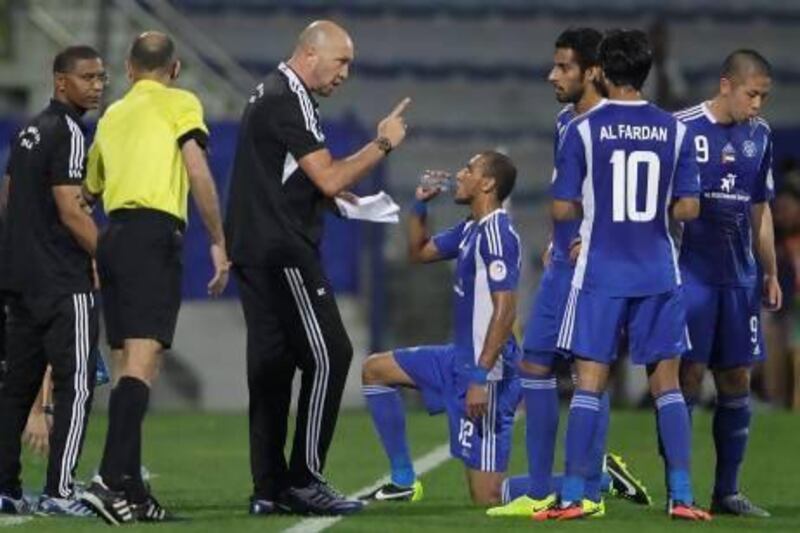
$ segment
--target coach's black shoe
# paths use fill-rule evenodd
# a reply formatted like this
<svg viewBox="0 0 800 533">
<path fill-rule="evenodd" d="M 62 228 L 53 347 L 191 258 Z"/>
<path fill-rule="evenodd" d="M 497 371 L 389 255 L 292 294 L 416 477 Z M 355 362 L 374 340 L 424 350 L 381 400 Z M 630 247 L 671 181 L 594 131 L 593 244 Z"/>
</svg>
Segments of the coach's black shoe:
<svg viewBox="0 0 800 533">
<path fill-rule="evenodd" d="M 744 494 L 739 493 L 721 497 L 713 497 L 710 511 L 714 514 L 722 514 L 763 518 L 768 518 L 771 516 L 769 512 L 762 508 L 754 504 Z"/>
<path fill-rule="evenodd" d="M 28 514 L 32 511 L 32 507 L 26 498 L 23 496 L 19 498 L 15 498 L 9 495 L 0 493 L 0 514 L 23 515 Z"/>
<path fill-rule="evenodd" d="M 39 516 L 76 517 L 92 517 L 96 515 L 88 506 L 79 500 L 75 495 L 67 498 L 51 497 L 43 493 L 39 498 L 34 513 Z"/>
<path fill-rule="evenodd" d="M 249 515 L 264 516 L 283 513 L 283 509 L 275 502 L 267 499 L 259 499 L 254 497 L 250 499 L 249 510 Z"/>
<path fill-rule="evenodd" d="M 307 515 L 348 515 L 361 511 L 365 504 L 361 500 L 348 499 L 325 482 L 315 481 L 304 487 L 289 487 L 282 495 L 278 505 L 287 513 Z"/>
<path fill-rule="evenodd" d="M 142 522 L 158 522 L 173 521 L 177 520 L 175 516 L 164 508 L 156 499 L 152 494 L 148 494 L 146 500 L 141 503 L 135 503 L 131 504 L 132 513 L 137 521 Z"/>
<path fill-rule="evenodd" d="M 98 516 L 104 520 L 107 524 L 116 526 L 132 522 L 134 518 L 133 510 L 126 498 L 123 491 L 114 491 L 108 488 L 103 482 L 101 478 L 97 475 L 93 480 L 87 489 L 82 492 L 79 497 L 80 501 L 86 505 Z"/>
</svg>

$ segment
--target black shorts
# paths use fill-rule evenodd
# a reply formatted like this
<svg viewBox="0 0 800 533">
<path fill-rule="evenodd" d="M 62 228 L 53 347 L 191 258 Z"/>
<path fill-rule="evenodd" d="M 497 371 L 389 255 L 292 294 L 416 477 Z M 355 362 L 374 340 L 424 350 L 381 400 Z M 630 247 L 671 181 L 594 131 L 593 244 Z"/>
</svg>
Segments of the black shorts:
<svg viewBox="0 0 800 533">
<path fill-rule="evenodd" d="M 156 339 L 166 349 L 172 344 L 181 298 L 182 253 L 185 224 L 180 220 L 164 212 L 148 209 L 125 209 L 113 211 L 110 215 L 110 223 L 99 237 L 97 255 L 107 339 L 112 349 L 121 349 L 125 339 Z"/>
</svg>

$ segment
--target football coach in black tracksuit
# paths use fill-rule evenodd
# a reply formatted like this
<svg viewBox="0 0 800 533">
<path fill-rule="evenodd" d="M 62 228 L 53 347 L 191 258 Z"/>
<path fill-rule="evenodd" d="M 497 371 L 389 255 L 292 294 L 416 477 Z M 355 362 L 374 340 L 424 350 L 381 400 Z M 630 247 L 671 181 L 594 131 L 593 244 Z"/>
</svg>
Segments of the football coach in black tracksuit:
<svg viewBox="0 0 800 533">
<path fill-rule="evenodd" d="M 360 180 L 402 142 L 406 134 L 402 112 L 410 101 L 406 98 L 379 124 L 376 139 L 346 159 L 334 160 L 325 145 L 314 95 L 329 96 L 347 77 L 354 54 L 352 41 L 346 31 L 332 22 L 318 20 L 301 33 L 291 59 L 281 64 L 258 85 L 250 98 L 241 121 L 225 225 L 229 253 L 238 281 L 248 334 L 247 347 L 251 467 L 254 486 L 250 509 L 251 514 L 270 514 L 276 511 L 319 514 L 345 514 L 361 510 L 361 502 L 347 499 L 329 486 L 321 474 L 332 437 L 353 350 L 340 316 L 331 286 L 323 271 L 319 254 L 323 212 L 330 200 Z M 298 367 L 303 372 L 294 442 L 288 465 L 284 453 L 293 374 Z"/>
<path fill-rule="evenodd" d="M 74 499 L 73 476 L 81 450 L 92 397 L 96 368 L 94 351 L 98 330 L 98 311 L 95 297 L 92 261 L 97 245 L 97 228 L 85 208 L 80 188 L 85 177 L 86 146 L 81 116 L 88 110 L 98 108 L 107 76 L 98 53 L 90 47 L 74 46 L 59 52 L 54 61 L 54 96 L 48 107 L 23 128 L 13 142 L 6 177 L 9 181 L 8 202 L 0 263 L 0 283 L 7 294 L 7 375 L 0 396 L 0 511 L 12 514 L 26 511 L 21 489 L 20 438 L 48 365 L 52 367 L 55 407 L 46 482 L 37 510 L 44 514 L 86 514 L 87 510 Z"/>
</svg>

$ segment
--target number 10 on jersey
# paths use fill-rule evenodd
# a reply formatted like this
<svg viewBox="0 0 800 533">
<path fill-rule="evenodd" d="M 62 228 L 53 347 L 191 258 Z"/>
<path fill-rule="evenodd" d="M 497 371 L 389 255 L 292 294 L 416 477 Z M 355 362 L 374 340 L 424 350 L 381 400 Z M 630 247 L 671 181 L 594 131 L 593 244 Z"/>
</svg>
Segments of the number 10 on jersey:
<svg viewBox="0 0 800 533">
<path fill-rule="evenodd" d="M 610 160 L 613 171 L 613 192 L 612 205 L 614 222 L 649 222 L 655 218 L 657 211 L 658 196 L 660 173 L 660 160 L 657 154 L 651 151 L 634 151 L 628 154 L 623 150 L 615 150 Z M 642 166 L 646 168 L 645 193 L 645 202 L 644 209 L 639 209 L 637 203 L 639 187 L 639 171 Z"/>
</svg>

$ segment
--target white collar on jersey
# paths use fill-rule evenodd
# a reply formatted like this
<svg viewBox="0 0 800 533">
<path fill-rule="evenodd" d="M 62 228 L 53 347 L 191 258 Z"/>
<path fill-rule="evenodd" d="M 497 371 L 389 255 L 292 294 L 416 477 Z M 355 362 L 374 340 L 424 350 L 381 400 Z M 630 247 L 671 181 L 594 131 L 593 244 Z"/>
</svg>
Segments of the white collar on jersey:
<svg viewBox="0 0 800 533">
<path fill-rule="evenodd" d="M 477 224 L 480 224 L 486 221 L 490 218 L 496 214 L 502 213 L 506 212 L 504 208 L 501 207 L 494 210 L 480 219 Z"/>
<path fill-rule="evenodd" d="M 617 105 L 630 106 L 636 106 L 645 105 L 649 103 L 647 100 L 619 100 L 611 99 L 607 102 Z"/>
<path fill-rule="evenodd" d="M 706 117 L 712 124 L 716 124 L 718 121 L 714 116 L 710 109 L 710 101 L 704 101 L 701 105 L 701 109 Z"/>
</svg>

